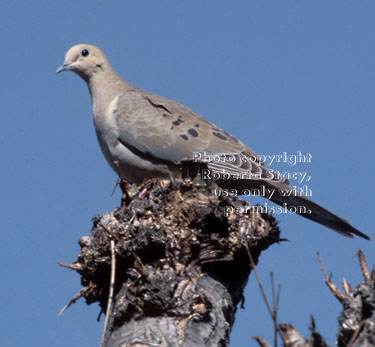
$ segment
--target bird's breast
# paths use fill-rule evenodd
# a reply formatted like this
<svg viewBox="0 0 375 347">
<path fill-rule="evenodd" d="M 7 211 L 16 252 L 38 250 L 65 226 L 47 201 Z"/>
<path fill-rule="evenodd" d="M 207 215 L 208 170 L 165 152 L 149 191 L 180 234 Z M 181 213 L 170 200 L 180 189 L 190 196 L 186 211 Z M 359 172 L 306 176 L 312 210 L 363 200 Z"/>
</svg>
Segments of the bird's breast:
<svg viewBox="0 0 375 347">
<path fill-rule="evenodd" d="M 122 178 L 129 180 L 135 183 L 141 183 L 145 178 L 160 177 L 169 177 L 169 170 L 167 165 L 156 163 L 148 159 L 147 156 L 144 157 L 138 153 L 136 153 L 123 142 L 125 141 L 119 141 L 120 132 L 114 115 L 118 99 L 117 96 L 108 106 L 104 111 L 93 107 L 94 123 L 99 144 L 104 155 L 107 161 L 116 173 L 121 175 Z"/>
</svg>

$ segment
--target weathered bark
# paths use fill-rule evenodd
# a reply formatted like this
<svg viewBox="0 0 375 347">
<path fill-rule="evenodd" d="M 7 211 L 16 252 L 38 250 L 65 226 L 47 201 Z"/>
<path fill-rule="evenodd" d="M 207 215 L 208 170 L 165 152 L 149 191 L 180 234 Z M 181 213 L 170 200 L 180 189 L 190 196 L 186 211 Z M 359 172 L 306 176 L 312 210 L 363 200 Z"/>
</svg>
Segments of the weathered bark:
<svg viewBox="0 0 375 347">
<path fill-rule="evenodd" d="M 272 216 L 254 211 L 224 215 L 225 207 L 237 208 L 238 213 L 251 206 L 242 200 L 216 195 L 203 183 L 194 183 L 189 180 L 178 182 L 152 180 L 145 183 L 144 189 L 141 193 L 133 186 L 126 185 L 124 202 L 121 207 L 95 218 L 91 235 L 80 238 L 81 254 L 72 266 L 80 273 L 84 289 L 81 293 L 88 303 L 98 302 L 105 313 L 108 299 L 111 262 L 110 239 L 115 241 L 116 272 L 115 277 L 115 298 L 104 343 L 104 347 L 127 346 L 182 346 L 186 347 L 213 346 L 227 346 L 238 303 L 243 301 L 243 291 L 251 271 L 246 243 L 256 263 L 262 251 L 279 240 L 279 231 Z"/>
<path fill-rule="evenodd" d="M 364 278 L 364 282 L 357 285 L 356 289 L 352 290 L 350 285 L 344 279 L 344 293 L 341 300 L 339 299 L 343 306 L 343 310 L 339 318 L 339 323 L 338 346 L 342 347 L 350 345 L 352 347 L 375 346 L 375 270 L 369 271 L 363 254 L 360 250 L 358 253 L 362 272 Z"/>
<path fill-rule="evenodd" d="M 369 271 L 363 253 L 359 250 L 358 254 L 361 270 L 364 278 L 364 282 L 359 284 L 353 291 L 351 285 L 343 278 L 343 292 L 330 280 L 326 274 L 321 260 L 319 259 L 324 277 L 327 285 L 334 296 L 342 304 L 343 309 L 339 318 L 339 328 L 337 345 L 340 347 L 375 347 L 375 269 Z M 284 347 L 324 347 L 328 346 L 321 334 L 316 331 L 314 318 L 311 316 L 311 324 L 310 328 L 311 334 L 310 338 L 305 338 L 290 324 L 284 323 L 277 325 L 283 342 Z M 270 345 L 260 336 L 253 337 L 261 347 L 270 347 Z"/>
<path fill-rule="evenodd" d="M 286 323 L 282 323 L 278 325 L 279 333 L 282 338 L 283 346 L 286 347 L 327 347 L 329 346 L 325 341 L 321 334 L 315 330 L 315 322 L 313 317 L 311 317 L 311 323 L 310 327 L 311 335 L 308 339 L 306 338 L 300 333 L 290 324 Z M 270 347 L 271 345 L 260 336 L 253 337 L 258 343 L 260 347 Z"/>
<path fill-rule="evenodd" d="M 135 186 L 123 184 L 123 202 L 121 207 L 94 218 L 94 225 L 91 235 L 80 238 L 81 251 L 76 262 L 68 266 L 80 273 L 83 289 L 70 303 L 81 297 L 85 297 L 87 304 L 98 302 L 104 312 L 107 307 L 110 282 L 111 262 L 111 239 L 115 244 L 116 271 L 114 284 L 115 295 L 104 343 L 104 347 L 131 346 L 184 346 L 188 347 L 211 346 L 227 346 L 238 303 L 244 300 L 243 293 L 251 269 L 248 250 L 257 264 L 261 252 L 280 239 L 275 220 L 271 215 L 261 213 L 242 200 L 214 194 L 214 186 L 207 187 L 205 183 L 188 180 L 171 183 L 155 179 L 145 183 L 140 191 Z M 375 346 L 375 270 L 369 271 L 363 254 L 359 252 L 360 263 L 364 281 L 355 290 L 343 279 L 343 293 L 329 280 L 322 266 L 322 270 L 328 286 L 334 295 L 343 304 L 343 311 L 339 319 L 338 346 Z M 311 319 L 311 337 L 306 340 L 291 324 L 283 323 L 277 326 L 285 346 L 327 347 L 323 338 L 315 329 L 315 322 Z M 260 346 L 270 346 L 262 337 L 256 336 L 256 340 Z"/>
</svg>

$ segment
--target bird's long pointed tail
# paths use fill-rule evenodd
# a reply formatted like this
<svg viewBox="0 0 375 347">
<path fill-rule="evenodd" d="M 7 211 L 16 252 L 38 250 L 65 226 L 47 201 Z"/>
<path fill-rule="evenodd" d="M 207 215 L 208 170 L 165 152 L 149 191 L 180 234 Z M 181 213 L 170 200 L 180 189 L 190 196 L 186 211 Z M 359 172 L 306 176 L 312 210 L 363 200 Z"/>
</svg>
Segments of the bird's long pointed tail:
<svg viewBox="0 0 375 347">
<path fill-rule="evenodd" d="M 357 235 L 368 240 L 371 240 L 367 235 L 361 232 L 352 226 L 349 222 L 317 204 L 304 196 L 292 196 L 294 195 L 286 196 L 282 196 L 275 194 L 274 195 L 271 200 L 272 201 L 282 206 L 286 204 L 287 208 L 295 210 L 297 214 L 314 221 L 331 229 L 343 235 L 344 236 L 353 238 L 353 234 Z"/>
<path fill-rule="evenodd" d="M 266 196 L 270 200 L 304 217 L 314 221 L 335 231 L 347 237 L 353 238 L 353 234 L 368 240 L 371 240 L 367 235 L 354 228 L 349 222 L 317 204 L 306 197 L 294 191 L 291 193 L 292 188 L 274 181 L 258 180 L 237 180 L 234 187 L 233 186 L 234 182 L 224 181 L 220 182 L 220 186 L 226 188 L 234 188 L 239 190 L 248 189 L 258 189 L 261 191 L 262 186 L 266 189 L 273 192 L 272 196 Z"/>
</svg>

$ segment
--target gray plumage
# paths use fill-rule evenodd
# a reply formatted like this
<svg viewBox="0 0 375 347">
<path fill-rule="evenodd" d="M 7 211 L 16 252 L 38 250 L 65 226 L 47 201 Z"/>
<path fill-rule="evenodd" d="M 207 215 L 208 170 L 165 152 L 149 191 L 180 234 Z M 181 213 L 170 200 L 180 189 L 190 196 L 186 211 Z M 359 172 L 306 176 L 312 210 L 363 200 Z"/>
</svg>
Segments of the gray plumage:
<svg viewBox="0 0 375 347">
<path fill-rule="evenodd" d="M 81 44 L 72 47 L 66 54 L 65 63 L 58 69 L 57 73 L 68 70 L 76 72 L 88 85 L 92 101 L 95 128 L 101 149 L 110 166 L 125 179 L 140 184 L 145 178 L 160 177 L 181 177 L 181 162 L 192 161 L 195 153 L 204 153 L 210 157 L 225 156 L 223 161 L 206 163 L 210 170 L 221 173 L 223 171 L 234 174 L 254 175 L 250 178 L 222 180 L 218 183 L 225 188 L 233 188 L 239 191 L 246 189 L 258 189 L 262 186 L 275 191 L 270 200 L 281 205 L 286 204 L 289 208 L 303 206 L 312 213 L 301 213 L 301 215 L 349 237 L 353 234 L 369 239 L 367 235 L 360 232 L 343 219 L 337 216 L 303 196 L 298 194 L 286 196 L 280 195 L 280 189 L 287 191 L 291 190 L 288 180 L 281 178 L 269 177 L 272 171 L 266 168 L 254 152 L 237 139 L 182 104 L 142 90 L 123 80 L 112 68 L 103 52 L 97 47 L 86 44 Z M 252 162 L 245 158 L 253 158 Z"/>
</svg>

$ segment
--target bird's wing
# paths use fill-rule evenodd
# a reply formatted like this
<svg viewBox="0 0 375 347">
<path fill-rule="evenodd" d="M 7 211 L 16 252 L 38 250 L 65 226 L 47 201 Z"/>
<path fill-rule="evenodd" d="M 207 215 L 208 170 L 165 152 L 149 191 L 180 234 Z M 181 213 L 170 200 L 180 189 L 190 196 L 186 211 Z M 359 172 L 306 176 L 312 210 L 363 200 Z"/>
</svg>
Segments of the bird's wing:
<svg viewBox="0 0 375 347">
<path fill-rule="evenodd" d="M 131 91 L 123 94 L 119 99 L 113 112 L 119 129 L 119 140 L 131 150 L 138 155 L 158 161 L 178 164 L 185 160 L 194 160 L 194 153 L 205 153 L 210 156 L 230 156 L 230 160 L 207 162 L 208 169 L 219 172 L 223 169 L 228 173 L 235 175 L 239 173 L 250 172 L 255 175 L 254 179 L 221 180 L 220 187 L 234 189 L 240 192 L 244 189 L 257 189 L 261 191 L 262 186 L 275 193 L 269 199 L 274 202 L 296 212 L 304 217 L 312 220 L 351 238 L 355 234 L 364 238 L 369 239 L 367 235 L 360 232 L 344 220 L 298 193 L 294 192 L 285 178 L 269 175 L 273 172 L 266 168 L 257 155 L 240 141 L 181 104 L 155 95 L 142 92 Z M 244 160 L 252 156 L 253 160 Z"/>
<path fill-rule="evenodd" d="M 269 174 L 273 171 L 267 169 L 257 155 L 240 141 L 231 135 L 180 103 L 152 94 L 137 90 L 130 90 L 120 95 L 115 107 L 112 112 L 119 130 L 119 141 L 138 155 L 162 162 L 170 162 L 175 164 L 195 159 L 199 161 L 210 160 L 208 167 L 214 171 L 223 171 L 234 174 L 248 173 L 275 180 L 288 186 L 288 180 L 281 177 L 276 178 Z"/>
</svg>

